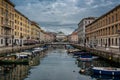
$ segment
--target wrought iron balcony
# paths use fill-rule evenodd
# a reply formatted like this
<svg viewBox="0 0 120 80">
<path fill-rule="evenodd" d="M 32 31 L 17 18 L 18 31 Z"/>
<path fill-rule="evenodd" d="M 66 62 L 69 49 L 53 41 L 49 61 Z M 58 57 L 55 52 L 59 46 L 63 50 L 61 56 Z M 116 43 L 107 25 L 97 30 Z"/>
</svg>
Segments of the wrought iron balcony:
<svg viewBox="0 0 120 80">
<path fill-rule="evenodd" d="M 6 38 L 12 38 L 12 34 L 4 34 L 3 37 Z"/>
<path fill-rule="evenodd" d="M 12 29 L 12 27 L 10 25 L 6 24 L 2 24 L 2 28 L 3 27 L 6 29 Z"/>
</svg>

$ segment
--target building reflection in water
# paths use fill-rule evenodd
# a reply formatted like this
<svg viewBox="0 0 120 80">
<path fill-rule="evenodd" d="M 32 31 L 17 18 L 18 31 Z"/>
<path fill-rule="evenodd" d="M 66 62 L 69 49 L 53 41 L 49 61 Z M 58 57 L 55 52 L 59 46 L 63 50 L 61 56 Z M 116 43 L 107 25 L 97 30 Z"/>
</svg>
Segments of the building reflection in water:
<svg viewBox="0 0 120 80">
<path fill-rule="evenodd" d="M 25 78 L 28 74 L 30 72 L 28 72 L 30 68 L 29 69 L 29 65 L 1 65 L 0 68 L 1 66 L 0 76 L 0 80 L 21 80 Z"/>
<path fill-rule="evenodd" d="M 32 62 L 28 65 L 14 65 L 16 64 L 8 65 L 0 65 L 0 80 L 22 80 L 27 77 L 30 73 L 29 71 L 30 71 L 31 66 L 36 66 L 40 64 L 40 56 L 38 56 L 34 57 L 30 62 Z"/>
</svg>

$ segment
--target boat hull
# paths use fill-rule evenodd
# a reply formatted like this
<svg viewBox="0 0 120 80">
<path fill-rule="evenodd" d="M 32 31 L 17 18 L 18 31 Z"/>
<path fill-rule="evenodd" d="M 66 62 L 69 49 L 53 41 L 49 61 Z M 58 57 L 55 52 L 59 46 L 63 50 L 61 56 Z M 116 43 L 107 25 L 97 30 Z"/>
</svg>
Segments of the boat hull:
<svg viewBox="0 0 120 80">
<path fill-rule="evenodd" d="M 103 70 L 95 69 L 93 68 L 92 70 L 94 74 L 96 74 L 107 75 L 111 75 L 115 76 L 120 75 L 120 71 L 114 70 Z"/>
</svg>

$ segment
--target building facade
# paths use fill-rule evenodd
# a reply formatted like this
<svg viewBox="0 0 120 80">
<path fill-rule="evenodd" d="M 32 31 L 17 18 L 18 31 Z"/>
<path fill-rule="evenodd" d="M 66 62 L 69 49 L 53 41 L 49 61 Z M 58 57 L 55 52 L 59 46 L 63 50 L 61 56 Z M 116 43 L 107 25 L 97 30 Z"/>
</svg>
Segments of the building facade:
<svg viewBox="0 0 120 80">
<path fill-rule="evenodd" d="M 56 35 L 56 41 L 60 42 L 65 40 L 66 36 L 63 32 L 58 32 Z"/>
<path fill-rule="evenodd" d="M 14 19 L 15 17 L 14 21 L 15 19 L 14 23 L 15 21 L 14 25 L 15 23 L 14 28 L 14 34 L 13 32 L 14 36 L 14 44 L 17 45 L 23 45 L 25 39 L 26 41 L 29 37 L 30 39 L 31 33 L 30 35 L 31 29 L 31 21 L 25 16 L 17 10 L 15 10 L 15 15 Z"/>
<path fill-rule="evenodd" d="M 30 20 L 30 19 L 23 14 L 17 10 L 15 9 L 15 5 L 9 0 L 0 0 L 0 47 L 7 46 L 11 46 L 18 45 L 22 46 L 25 43 L 29 43 L 33 42 L 33 43 L 35 42 L 40 43 L 41 41 L 45 41 L 45 34 L 43 30 L 41 30 L 40 26 L 35 22 Z"/>
<path fill-rule="evenodd" d="M 78 37 L 80 45 L 84 45 L 85 43 L 85 26 L 93 22 L 96 18 L 94 17 L 86 17 L 88 18 L 84 18 L 79 22 L 78 27 Z"/>
<path fill-rule="evenodd" d="M 12 3 L 8 0 L 0 0 L 0 47 L 3 46 L 7 46 L 12 45 L 12 37 L 14 29 L 14 4 Z"/>
<path fill-rule="evenodd" d="M 41 28 L 38 26 L 40 25 L 35 22 L 33 20 L 31 23 L 31 39 L 36 42 L 39 43 L 40 41 L 40 34 Z"/>
<path fill-rule="evenodd" d="M 100 17 L 90 24 L 86 26 L 86 42 L 91 45 L 94 46 L 94 44 L 98 46 L 111 47 L 118 48 L 120 45 L 120 5 L 117 6 L 113 9 L 108 12 Z"/>
<path fill-rule="evenodd" d="M 68 36 L 68 41 L 71 43 L 78 43 L 78 32 L 74 32 Z"/>
</svg>

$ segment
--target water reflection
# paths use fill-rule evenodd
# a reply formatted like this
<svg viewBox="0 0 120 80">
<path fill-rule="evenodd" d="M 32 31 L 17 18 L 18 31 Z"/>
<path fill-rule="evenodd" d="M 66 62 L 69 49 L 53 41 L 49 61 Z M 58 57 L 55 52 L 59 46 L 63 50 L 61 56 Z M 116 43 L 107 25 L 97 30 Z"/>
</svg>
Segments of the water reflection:
<svg viewBox="0 0 120 80">
<path fill-rule="evenodd" d="M 21 80 L 25 78 L 26 76 L 27 78 L 27 76 L 29 72 L 28 73 L 29 69 L 29 66 L 27 65 L 0 65 L 1 69 L 0 74 L 0 80 Z"/>
<path fill-rule="evenodd" d="M 14 64 L 10 65 L 0 65 L 0 80 L 22 80 L 28 76 L 28 75 L 32 73 L 30 72 L 31 66 L 35 66 L 40 65 L 40 60 L 41 56 L 39 54 L 30 60 L 30 64 L 28 65 L 18 65 Z"/>
<path fill-rule="evenodd" d="M 115 76 L 103 75 L 91 75 L 92 80 L 93 79 L 100 80 L 120 80 L 120 77 L 119 76 Z"/>
<path fill-rule="evenodd" d="M 113 66 L 112 64 L 109 64 L 111 63 L 102 59 L 97 59 L 92 61 L 86 62 L 80 61 L 76 62 L 79 64 L 77 64 L 79 68 L 80 66 L 80 72 L 79 70 L 80 75 L 91 76 L 91 79 L 94 80 L 120 80 L 120 76 L 114 76 L 102 75 L 98 75 L 92 74 L 92 72 L 90 68 L 93 67 L 91 65 L 97 66 L 100 67 L 98 66 L 103 67 L 109 67 L 107 66 L 111 67 L 109 66 L 114 67 L 119 67 L 116 65 Z"/>
<path fill-rule="evenodd" d="M 102 59 L 97 59 L 93 61 L 87 62 L 78 61 L 70 55 L 67 54 L 65 49 L 63 48 L 65 47 L 56 46 L 59 48 L 49 48 L 49 50 L 45 52 L 44 58 L 39 55 L 38 55 L 31 59 L 30 64 L 28 65 L 14 65 L 16 64 L 10 65 L 0 65 L 0 80 L 120 80 L 120 77 L 107 76 L 103 75 L 94 75 L 92 74 L 90 69 L 91 67 L 91 65 L 104 67 L 109 66 L 115 67 L 108 62 Z M 84 70 L 82 73 L 81 70 Z"/>
</svg>

